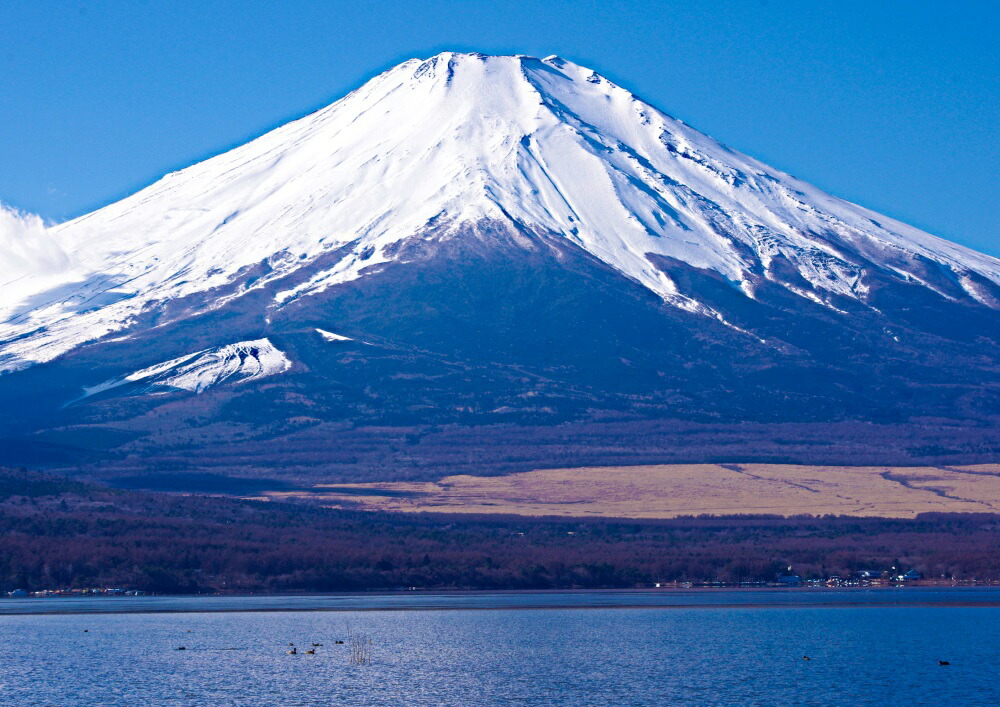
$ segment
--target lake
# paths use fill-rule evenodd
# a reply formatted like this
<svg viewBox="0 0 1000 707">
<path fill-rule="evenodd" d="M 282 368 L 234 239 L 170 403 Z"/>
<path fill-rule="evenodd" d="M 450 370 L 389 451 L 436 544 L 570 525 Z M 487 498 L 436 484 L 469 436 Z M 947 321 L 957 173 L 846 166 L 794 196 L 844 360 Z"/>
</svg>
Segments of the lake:
<svg viewBox="0 0 1000 707">
<path fill-rule="evenodd" d="M 997 638 L 1000 634 L 1000 589 L 822 590 L 698 590 L 686 592 L 559 592 L 361 595 L 302 597 L 168 597 L 0 600 L 0 704 L 423 704 L 446 705 L 515 704 L 659 705 L 683 701 L 704 704 L 941 704 L 996 704 L 1000 698 Z M 371 637 L 371 664 L 350 664 L 349 633 Z M 300 653 L 314 643 L 322 643 L 313 656 Z M 297 645 L 299 655 L 286 655 L 290 642 Z M 138 605 L 160 613 L 133 613 Z"/>
</svg>

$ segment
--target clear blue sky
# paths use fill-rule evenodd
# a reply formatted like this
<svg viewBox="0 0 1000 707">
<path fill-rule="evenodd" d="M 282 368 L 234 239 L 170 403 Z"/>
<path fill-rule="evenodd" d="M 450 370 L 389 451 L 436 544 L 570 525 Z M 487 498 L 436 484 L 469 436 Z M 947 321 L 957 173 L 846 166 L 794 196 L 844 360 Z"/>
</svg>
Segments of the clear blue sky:
<svg viewBox="0 0 1000 707">
<path fill-rule="evenodd" d="M 202 2 L 3 0 L 0 4 L 0 200 L 57 220 L 75 216 L 131 193 L 165 173 L 224 150 L 327 103 L 399 61 L 448 49 L 563 56 L 594 68 L 668 112 L 724 142 L 833 193 L 977 249 L 1000 255 L 997 221 L 1000 109 L 999 2 L 715 0 L 464 1 L 421 0 Z"/>
</svg>

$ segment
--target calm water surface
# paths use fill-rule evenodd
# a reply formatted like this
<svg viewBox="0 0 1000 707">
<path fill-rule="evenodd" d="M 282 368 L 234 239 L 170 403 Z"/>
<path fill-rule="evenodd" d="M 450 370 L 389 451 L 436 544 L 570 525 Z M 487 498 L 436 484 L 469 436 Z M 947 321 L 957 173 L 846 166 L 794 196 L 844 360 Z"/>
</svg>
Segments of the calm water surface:
<svg viewBox="0 0 1000 707">
<path fill-rule="evenodd" d="M 937 605 L 856 604 L 852 606 L 808 604 L 795 592 L 776 593 L 788 598 L 782 609 L 765 607 L 742 600 L 749 592 L 710 593 L 713 604 L 667 608 L 616 608 L 606 596 L 604 605 L 588 608 L 535 608 L 506 605 L 505 611 L 472 607 L 464 596 L 466 610 L 378 608 L 379 601 L 369 610 L 166 613 L 0 614 L 0 704 L 213 704 L 393 704 L 488 705 L 492 704 L 657 705 L 684 702 L 718 705 L 749 704 L 996 704 L 1000 702 L 999 607 L 948 605 L 960 600 L 978 601 L 962 590 L 958 599 L 938 593 Z M 333 643 L 351 631 L 369 634 L 373 641 L 373 663 L 352 667 L 346 646 Z M 323 642 L 316 655 L 285 655 L 290 641 L 301 647 Z M 539 595 L 514 595 L 527 606 L 539 606 Z M 635 605 L 626 592 L 619 606 Z M 12 605 L 0 600 L 0 613 Z"/>
</svg>

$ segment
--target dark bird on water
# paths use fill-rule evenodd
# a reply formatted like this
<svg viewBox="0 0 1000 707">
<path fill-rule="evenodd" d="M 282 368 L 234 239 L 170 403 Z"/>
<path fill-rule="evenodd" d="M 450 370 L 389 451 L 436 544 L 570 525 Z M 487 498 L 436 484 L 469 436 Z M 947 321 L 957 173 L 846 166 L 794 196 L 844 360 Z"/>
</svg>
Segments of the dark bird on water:
<svg viewBox="0 0 1000 707">
<path fill-rule="evenodd" d="M 808 661 L 812 659 L 808 656 L 803 656 L 803 660 Z"/>
<path fill-rule="evenodd" d="M 321 647 L 324 645 L 321 643 L 317 643 L 313 642 L 311 645 L 314 647 Z"/>
<path fill-rule="evenodd" d="M 285 652 L 289 655 L 297 655 L 297 650 L 294 646 L 291 650 Z"/>
<path fill-rule="evenodd" d="M 940 660 L 938 661 L 940 666 L 949 666 L 951 662 L 947 661 L 942 661 Z"/>
<path fill-rule="evenodd" d="M 177 648 L 176 649 L 176 650 L 181 651 L 186 650 L 186 648 L 185 646 L 181 646 Z"/>
<path fill-rule="evenodd" d="M 316 650 L 314 649 L 311 649 L 304 651 L 304 653 L 310 655 L 314 655 L 316 654 Z"/>
</svg>

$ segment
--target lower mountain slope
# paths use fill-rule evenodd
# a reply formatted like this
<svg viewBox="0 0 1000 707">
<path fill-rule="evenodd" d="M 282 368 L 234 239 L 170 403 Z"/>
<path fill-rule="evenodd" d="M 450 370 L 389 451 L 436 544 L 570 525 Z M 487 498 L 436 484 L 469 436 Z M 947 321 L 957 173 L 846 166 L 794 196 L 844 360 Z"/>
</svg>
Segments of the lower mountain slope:
<svg viewBox="0 0 1000 707">
<path fill-rule="evenodd" d="M 170 313 L 153 309 L 124 331 L 85 345 L 55 360 L 3 376 L 0 405 L 19 414 L 7 420 L 0 450 L 12 462 L 101 467 L 106 475 L 144 469 L 218 468 L 236 475 L 254 475 L 266 467 L 300 478 L 397 478 L 446 476 L 455 461 L 486 472 L 577 464 L 710 460 L 755 461 L 906 463 L 909 459 L 975 462 L 994 452 L 993 416 L 997 408 L 1000 325 L 993 309 L 974 302 L 952 300 L 886 276 L 872 292 L 870 307 L 832 306 L 796 296 L 752 298 L 716 275 L 666 258 L 658 264 L 673 280 L 708 302 L 720 318 L 678 309 L 569 242 L 500 223 L 480 223 L 455 237 L 441 238 L 432 233 L 406 243 L 408 259 L 276 309 L 270 306 L 275 293 L 295 284 L 295 275 L 240 293 L 214 309 L 204 304 L 219 291 L 169 303 Z M 898 442 L 878 452 L 852 442 L 849 420 L 899 430 Z M 729 441 L 720 448 L 702 434 L 662 433 L 669 422 L 715 430 Z M 448 430 L 456 450 L 417 453 L 420 442 Z M 506 430 L 519 430 L 511 444 L 533 447 L 528 455 L 496 453 Z M 825 426 L 831 432 L 825 443 L 805 442 Z M 589 425 L 604 426 L 601 433 L 578 434 Z M 496 437 L 483 447 L 483 430 Z"/>
</svg>

